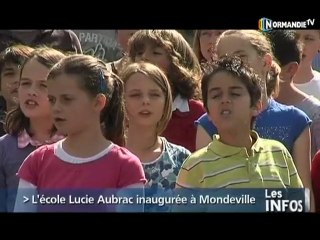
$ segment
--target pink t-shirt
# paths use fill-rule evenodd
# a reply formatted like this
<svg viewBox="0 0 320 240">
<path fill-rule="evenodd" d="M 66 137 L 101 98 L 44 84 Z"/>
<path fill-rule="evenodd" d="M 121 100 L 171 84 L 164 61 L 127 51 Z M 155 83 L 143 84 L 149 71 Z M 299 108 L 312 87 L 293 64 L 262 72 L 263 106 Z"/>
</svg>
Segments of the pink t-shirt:
<svg viewBox="0 0 320 240">
<path fill-rule="evenodd" d="M 126 149 L 114 144 L 100 153 L 89 159 L 85 159 L 84 163 L 72 161 L 72 156 L 68 155 L 62 148 L 62 140 L 54 144 L 42 146 L 33 152 L 25 159 L 18 172 L 18 176 L 22 179 L 31 183 L 36 186 L 38 190 L 45 189 L 99 189 L 120 188 L 137 183 L 146 183 L 143 167 L 139 159 Z"/>
<path fill-rule="evenodd" d="M 126 149 L 114 144 L 112 144 L 101 152 L 89 158 L 78 158 L 70 155 L 63 150 L 62 145 L 63 139 L 55 144 L 43 146 L 34 151 L 25 159 L 18 172 L 18 176 L 22 179 L 36 186 L 38 194 L 32 197 L 36 199 L 37 203 L 37 211 L 52 212 L 87 212 L 115 211 L 116 202 L 110 199 L 118 199 L 113 197 L 119 189 L 133 184 L 146 183 L 144 171 L 140 160 L 134 155 Z M 66 203 L 50 204 L 39 204 L 39 196 L 44 196 L 48 199 L 66 199 Z M 135 194 L 134 189 L 128 188 L 126 195 L 130 196 Z M 101 197 L 108 199 L 106 202 L 98 203 Z M 91 203 L 86 200 L 90 198 L 96 199 Z M 79 203 L 80 199 L 85 202 Z"/>
</svg>

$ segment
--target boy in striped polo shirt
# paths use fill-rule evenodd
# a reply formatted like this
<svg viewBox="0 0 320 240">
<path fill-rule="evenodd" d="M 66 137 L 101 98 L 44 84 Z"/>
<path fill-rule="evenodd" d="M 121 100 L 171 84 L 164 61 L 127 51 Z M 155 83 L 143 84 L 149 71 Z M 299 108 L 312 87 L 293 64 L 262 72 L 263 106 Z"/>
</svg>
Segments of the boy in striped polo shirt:
<svg viewBox="0 0 320 240">
<path fill-rule="evenodd" d="M 204 105 L 212 121 L 214 122 L 219 134 L 213 136 L 213 140 L 208 146 L 201 149 L 189 156 L 183 164 L 178 176 L 176 183 L 176 188 L 296 188 L 303 188 L 302 183 L 290 154 L 283 144 L 278 141 L 260 138 L 256 132 L 252 130 L 255 118 L 261 109 L 261 95 L 260 78 L 238 57 L 223 57 L 212 64 L 208 65 L 202 80 L 202 92 Z"/>
</svg>

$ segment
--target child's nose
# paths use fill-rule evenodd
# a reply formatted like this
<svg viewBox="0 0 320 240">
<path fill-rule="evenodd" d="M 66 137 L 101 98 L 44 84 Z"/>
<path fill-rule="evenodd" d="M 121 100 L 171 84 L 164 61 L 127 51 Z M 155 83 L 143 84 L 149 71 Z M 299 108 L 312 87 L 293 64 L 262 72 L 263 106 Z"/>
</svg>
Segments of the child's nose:
<svg viewBox="0 0 320 240">
<path fill-rule="evenodd" d="M 143 104 L 150 104 L 150 100 L 149 95 L 148 97 L 147 95 L 143 97 Z"/>
<path fill-rule="evenodd" d="M 28 95 L 31 96 L 37 96 L 37 93 L 35 89 L 34 88 L 30 88 L 29 92 L 28 90 Z"/>
<path fill-rule="evenodd" d="M 227 104 L 231 103 L 231 100 L 228 98 L 223 98 L 221 102 L 223 104 Z"/>
<path fill-rule="evenodd" d="M 142 55 L 142 60 L 147 61 L 149 60 L 149 54 L 146 52 L 145 51 Z"/>
<path fill-rule="evenodd" d="M 61 110 L 59 103 L 56 101 L 52 103 L 51 104 L 51 108 L 53 113 L 59 113 Z"/>
</svg>

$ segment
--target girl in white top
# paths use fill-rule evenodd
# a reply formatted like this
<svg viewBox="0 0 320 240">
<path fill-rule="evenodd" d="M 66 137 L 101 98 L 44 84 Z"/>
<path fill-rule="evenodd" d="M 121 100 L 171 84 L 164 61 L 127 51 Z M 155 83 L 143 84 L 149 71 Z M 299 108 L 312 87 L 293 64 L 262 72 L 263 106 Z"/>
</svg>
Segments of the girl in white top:
<svg viewBox="0 0 320 240">
<path fill-rule="evenodd" d="M 320 51 L 320 30 L 296 30 L 296 36 L 303 44 L 302 61 L 300 62 L 298 70 L 293 79 L 296 87 L 307 94 L 315 97 L 320 100 L 320 73 L 316 71 L 312 68 L 312 62 L 315 57 Z"/>
</svg>

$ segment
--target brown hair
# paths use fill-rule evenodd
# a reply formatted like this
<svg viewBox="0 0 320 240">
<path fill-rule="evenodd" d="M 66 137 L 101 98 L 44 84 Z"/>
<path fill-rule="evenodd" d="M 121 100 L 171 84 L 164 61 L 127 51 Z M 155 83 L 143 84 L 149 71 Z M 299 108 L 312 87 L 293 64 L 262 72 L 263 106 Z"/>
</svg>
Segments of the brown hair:
<svg viewBox="0 0 320 240">
<path fill-rule="evenodd" d="M 30 119 L 25 116 L 21 109 L 19 105 L 7 114 L 5 122 L 5 129 L 8 134 L 13 135 L 17 135 L 24 130 L 29 131 L 30 125 Z M 23 65 L 21 70 L 20 77 L 21 77 L 24 67 L 31 59 L 36 59 L 40 63 L 45 66 L 49 69 L 60 60 L 66 56 L 59 51 L 52 48 L 46 47 L 42 47 L 40 48 L 36 48 L 31 54 L 30 58 L 25 61 Z M 52 134 L 57 130 L 53 125 Z M 32 133 L 28 132 L 30 135 Z"/>
<path fill-rule="evenodd" d="M 196 56 L 200 63 L 204 62 L 208 62 L 207 61 L 204 57 L 201 52 L 200 42 L 200 38 L 201 30 L 196 30 L 194 35 L 193 44 L 193 50 Z"/>
<path fill-rule="evenodd" d="M 193 44 L 193 50 L 199 61 L 201 65 L 203 65 L 202 64 L 207 62 L 207 60 L 202 54 L 201 49 L 200 38 L 203 31 L 206 31 L 204 30 L 196 30 L 194 35 Z M 216 41 L 219 37 L 225 30 L 210 30 L 213 31 L 219 31 L 217 32 L 211 33 L 214 34 L 216 37 Z M 215 50 L 215 48 L 216 42 L 215 42 L 212 47 L 212 52 L 216 51 Z M 214 60 L 213 58 L 212 60 Z M 205 68 L 205 64 L 204 65 Z"/>
<path fill-rule="evenodd" d="M 22 66 L 25 60 L 31 57 L 32 56 L 32 52 L 34 49 L 28 46 L 22 45 L 16 45 L 9 47 L 4 50 L 0 53 L 0 82 L 1 80 L 1 74 L 3 70 L 3 68 L 7 65 L 13 64 L 18 66 Z M 0 89 L 1 91 L 1 87 L 0 85 Z"/>
<path fill-rule="evenodd" d="M 201 84 L 202 95 L 204 106 L 209 113 L 208 104 L 208 86 L 210 82 L 215 75 L 220 72 L 225 72 L 231 75 L 239 80 L 246 88 L 250 96 L 250 107 L 255 106 L 261 98 L 261 78 L 255 73 L 253 69 L 246 65 L 239 57 L 235 56 L 225 56 L 220 58 L 212 63 L 208 63 L 206 66 L 204 75 L 202 79 Z M 251 123 L 251 128 L 253 125 L 254 117 Z"/>
<path fill-rule="evenodd" d="M 111 141 L 123 147 L 125 143 L 124 132 L 124 126 L 125 112 L 123 96 L 123 83 L 121 79 L 107 69 L 106 63 L 92 56 L 76 54 L 67 57 L 63 59 L 52 68 L 48 76 L 48 80 L 53 80 L 58 76 L 62 74 L 70 74 L 78 76 L 79 86 L 91 96 L 94 97 L 101 93 L 105 95 L 109 101 L 105 106 L 100 115 L 100 123 L 101 121 L 104 136 Z"/>
<path fill-rule="evenodd" d="M 200 79 L 202 74 L 199 62 L 191 47 L 181 34 L 174 30 L 139 30 L 131 37 L 128 44 L 129 46 L 128 57 L 134 63 L 138 54 L 144 50 L 146 44 L 149 43 L 162 48 L 168 53 L 171 64 L 171 68 L 167 75 L 171 86 L 173 97 L 179 94 L 184 98 L 189 99 L 193 98 L 198 100 L 200 97 Z"/>
</svg>

